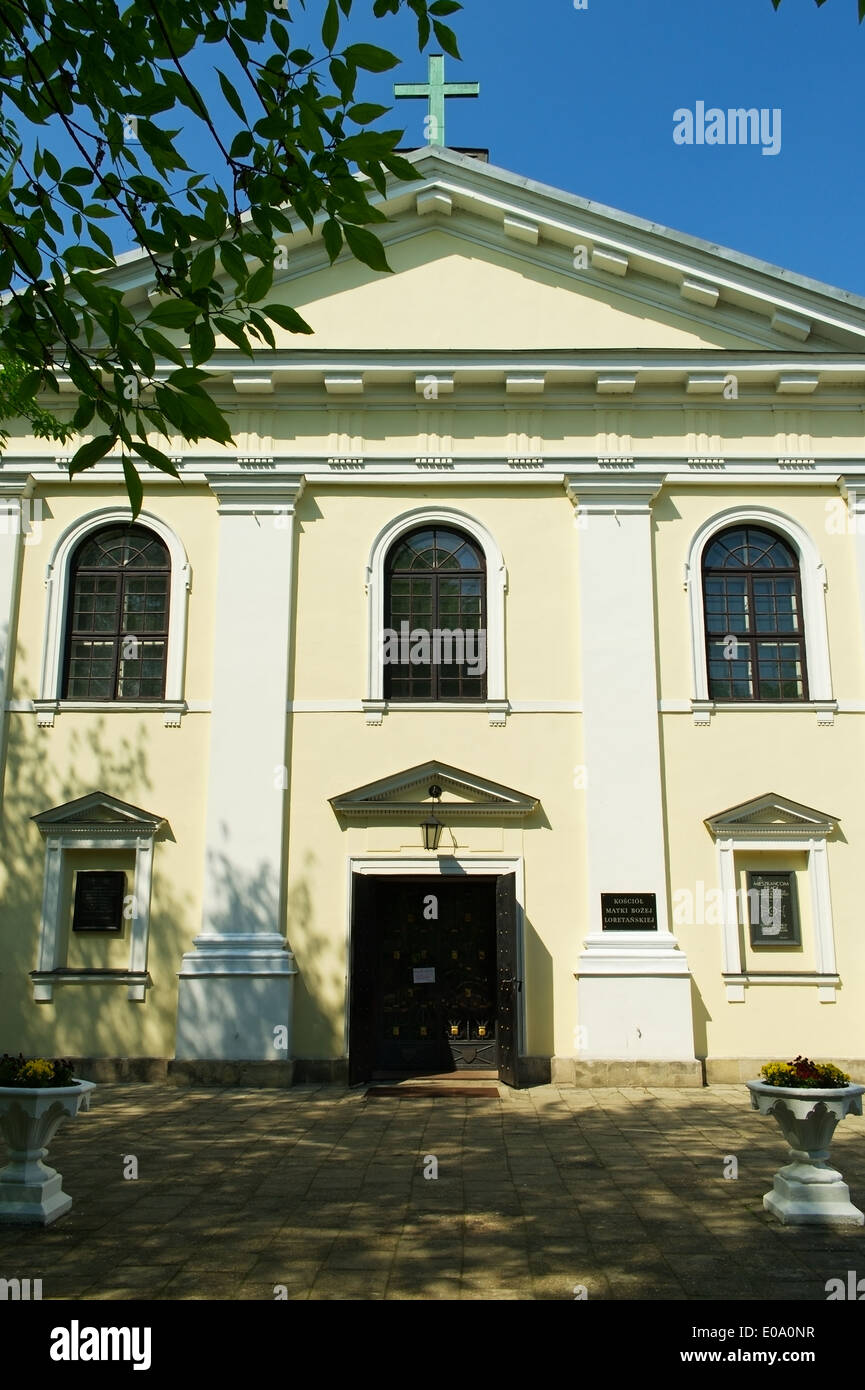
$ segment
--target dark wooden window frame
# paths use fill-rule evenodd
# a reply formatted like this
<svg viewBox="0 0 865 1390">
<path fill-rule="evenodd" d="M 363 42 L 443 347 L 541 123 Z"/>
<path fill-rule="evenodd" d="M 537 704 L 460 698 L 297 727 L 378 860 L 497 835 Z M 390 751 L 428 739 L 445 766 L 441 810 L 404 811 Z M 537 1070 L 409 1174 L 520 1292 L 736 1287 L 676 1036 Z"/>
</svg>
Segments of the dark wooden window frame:
<svg viewBox="0 0 865 1390">
<path fill-rule="evenodd" d="M 486 665 L 482 678 L 481 693 L 470 695 L 439 695 L 440 666 L 432 665 L 432 693 L 428 695 L 394 695 L 390 693 L 392 667 L 385 665 L 383 686 L 384 698 L 393 703 L 457 703 L 472 704 L 485 703 L 487 699 L 489 660 L 489 634 L 487 626 L 487 569 L 485 552 L 477 540 L 459 527 L 442 522 L 430 522 L 413 528 L 401 534 L 392 544 L 385 560 L 384 626 L 399 630 L 392 611 L 392 579 L 433 578 L 433 613 L 431 619 L 431 629 L 454 630 L 439 620 L 439 580 L 469 575 L 480 578 L 481 596 L 479 628 L 486 632 Z M 479 560 L 479 569 L 470 571 L 438 569 L 422 570 L 394 570 L 391 560 L 411 538 L 426 531 L 446 531 L 456 535 L 475 552 Z"/>
<path fill-rule="evenodd" d="M 754 529 L 772 536 L 794 555 L 794 565 L 790 568 L 745 566 L 738 569 L 708 566 L 704 558 L 701 566 L 707 688 L 709 699 L 719 703 L 760 702 L 800 704 L 809 700 L 806 643 L 800 566 L 795 561 L 795 552 L 789 538 L 760 523 L 739 522 L 714 534 L 706 544 L 704 555 L 721 539 L 738 531 Z M 727 695 L 714 693 L 712 689 L 711 660 L 711 645 L 721 640 L 719 632 L 710 633 L 707 597 L 707 579 L 728 578 L 733 574 L 746 580 L 746 597 L 750 613 L 756 618 L 757 611 L 753 583 L 754 578 L 772 577 L 793 580 L 800 618 L 799 632 L 787 632 L 780 629 L 758 632 L 755 627 L 750 635 L 730 629 L 725 635 L 734 636 L 739 644 L 749 648 L 753 693 L 749 696 L 739 694 Z M 773 640 L 798 646 L 802 675 L 802 694 L 795 696 L 761 696 L 757 648 L 760 642 Z"/>
<path fill-rule="evenodd" d="M 119 529 L 116 522 L 91 532 L 81 540 L 71 558 L 64 630 L 63 678 L 61 699 L 84 703 L 159 703 L 164 701 L 169 649 L 171 585 L 171 557 L 162 538 L 145 526 L 133 525 L 127 528 L 130 532 L 147 537 L 160 545 L 165 557 L 165 567 L 104 567 L 79 565 L 78 557 L 84 548 L 102 535 Z M 161 687 L 159 695 L 117 695 L 119 668 L 123 639 L 134 636 L 143 642 L 160 640 L 164 643 Z M 115 576 L 118 580 L 117 622 L 114 632 L 78 631 L 73 628 L 77 581 L 81 574 L 97 577 Z M 68 695 L 73 642 L 77 639 L 111 642 L 113 646 L 113 664 L 110 695 Z M 164 573 L 167 578 L 164 628 L 157 631 L 135 631 L 123 626 L 124 594 L 127 579 Z"/>
</svg>

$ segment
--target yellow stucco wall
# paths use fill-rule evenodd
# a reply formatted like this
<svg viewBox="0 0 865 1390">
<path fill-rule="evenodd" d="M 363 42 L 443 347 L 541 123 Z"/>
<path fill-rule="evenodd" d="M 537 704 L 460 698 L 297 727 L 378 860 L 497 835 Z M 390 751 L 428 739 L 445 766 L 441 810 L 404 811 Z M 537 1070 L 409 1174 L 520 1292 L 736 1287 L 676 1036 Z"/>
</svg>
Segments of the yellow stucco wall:
<svg viewBox="0 0 865 1390">
<path fill-rule="evenodd" d="M 180 729 L 166 729 L 159 713 L 60 712 L 52 729 L 36 729 L 33 714 L 11 713 L 2 852 L 4 889 L 3 1046 L 73 1053 L 172 1055 L 179 959 L 200 927 L 209 722 L 207 711 L 185 715 Z M 358 712 L 297 712 L 290 721 L 291 828 L 287 888 L 287 931 L 299 965 L 295 1050 L 300 1057 L 343 1055 L 349 856 L 419 857 L 420 839 L 414 827 L 341 826 L 327 798 L 434 757 L 538 797 L 543 811 L 531 823 L 457 829 L 443 852 L 524 859 L 526 903 L 526 1049 L 531 1054 L 573 1055 L 577 1016 L 574 974 L 585 929 L 584 800 L 573 771 L 582 761 L 579 713 L 512 713 L 505 728 L 490 728 L 485 711 L 430 713 L 393 709 L 376 729 Z M 852 1056 L 860 1051 L 858 985 L 865 968 L 865 942 L 859 929 L 858 847 L 865 836 L 865 819 L 852 770 L 862 760 L 865 716 L 840 713 L 833 728 L 819 728 L 811 710 L 716 713 L 708 729 L 697 729 L 689 713 L 661 714 L 671 902 L 678 888 L 718 887 L 716 850 L 703 818 L 770 790 L 839 817 L 842 831 L 828 849 L 841 987 L 835 1005 L 818 1004 L 814 986 L 752 986 L 743 1005 L 727 1003 L 721 976 L 721 930 L 713 923 L 675 926 L 694 975 L 696 1052 L 721 1057 L 792 1050 Z M 156 848 L 149 968 L 154 981 L 145 1004 L 129 1003 L 124 989 L 100 984 L 58 987 L 53 1004 L 33 1005 L 26 973 L 34 967 L 45 848 L 30 816 L 98 788 L 167 818 L 171 833 Z M 508 573 L 506 616 L 508 694 L 511 701 L 579 702 L 578 531 L 561 488 L 538 484 L 514 494 L 501 487 L 462 489 L 445 502 L 484 524 L 500 544 Z M 365 693 L 367 613 L 364 579 L 373 538 L 395 516 L 440 499 L 423 488 L 310 488 L 298 511 L 298 598 L 290 700 L 360 700 Z M 777 491 L 708 487 L 667 491 L 656 505 L 655 550 L 661 700 L 688 700 L 691 690 L 689 611 L 681 577 L 691 538 L 704 521 L 731 504 L 768 503 L 805 526 L 818 545 L 829 576 L 826 604 L 836 694 L 855 702 L 865 695 L 852 538 L 825 529 L 825 489 Z M 180 534 L 192 564 L 186 687 L 187 698 L 207 704 L 210 697 L 217 524 L 215 503 L 201 488 L 151 492 L 146 505 Z M 19 647 L 12 698 L 36 695 L 45 611 L 44 568 L 56 538 L 71 519 L 117 498 L 99 488 L 76 494 L 57 487 L 46 504 L 41 543 L 24 549 Z M 799 878 L 804 947 L 783 968 L 814 968 L 807 880 Z M 87 962 L 114 963 L 121 944 L 87 945 Z"/>
<path fill-rule="evenodd" d="M 160 711 L 61 712 L 50 730 L 38 728 L 32 711 L 11 710 L 0 853 L 0 1048 L 63 1054 L 173 1055 L 179 960 L 201 926 L 219 524 L 216 499 L 200 478 L 176 485 L 148 479 L 145 504 L 180 536 L 191 565 L 184 694 L 194 707 L 178 728 L 165 728 Z M 692 693 L 690 613 L 682 576 L 692 537 L 705 521 L 730 506 L 769 506 L 795 520 L 812 537 L 827 571 L 825 600 L 834 693 L 865 708 L 865 668 L 854 538 L 828 523 L 840 497 L 836 484 L 779 478 L 771 487 L 727 478 L 669 485 L 653 507 L 659 699 L 685 708 L 660 714 L 669 890 L 718 887 L 717 851 L 703 819 L 752 796 L 775 792 L 840 818 L 828 855 L 841 990 L 835 1004 L 819 1004 L 814 985 L 755 985 L 742 1005 L 727 1002 L 721 976 L 721 927 L 708 922 L 675 928 L 693 972 L 697 1055 L 728 1057 L 794 1052 L 862 1056 L 859 991 L 865 966 L 860 887 L 865 818 L 859 787 L 865 740 L 865 713 L 841 711 L 832 727 L 819 727 L 813 710 L 720 712 L 698 729 L 687 706 Z M 340 823 L 327 798 L 433 758 L 538 797 L 541 809 L 531 822 L 459 828 L 441 852 L 525 861 L 526 1052 L 571 1057 L 578 1018 L 575 973 L 585 931 L 585 797 L 573 774 L 583 760 L 581 715 L 568 710 L 511 713 L 504 728 L 491 728 L 486 711 L 426 712 L 393 709 L 373 728 L 359 710 L 296 711 L 288 720 L 291 818 L 285 888 L 287 935 L 298 961 L 294 1050 L 299 1057 L 343 1056 L 347 960 L 347 866 L 350 856 L 419 857 L 418 829 Z M 444 505 L 480 521 L 496 539 L 507 569 L 506 620 L 507 695 L 512 702 L 580 702 L 579 531 L 560 480 L 524 482 L 505 483 L 310 481 L 297 509 L 295 624 L 288 696 L 293 703 L 360 701 L 366 693 L 368 622 L 365 577 L 374 538 L 387 523 L 419 506 Z M 575 398 L 531 401 L 425 402 L 404 384 L 356 402 L 333 401 L 318 382 L 292 396 L 247 401 L 215 391 L 231 407 L 237 449 L 292 459 L 350 453 L 413 458 L 435 452 L 466 459 L 542 453 L 547 460 L 634 452 L 666 464 L 689 454 L 774 459 L 787 453 L 855 459 L 861 457 L 862 405 L 828 391 L 806 407 L 769 400 L 684 404 L 674 384 L 627 403 L 597 400 L 593 386 L 574 384 Z M 433 228 L 390 247 L 395 276 L 380 279 L 352 261 L 282 280 L 277 293 L 310 318 L 316 349 L 752 348 L 755 342 L 611 288 L 600 292 L 559 271 Z M 35 968 L 45 845 L 30 816 L 97 789 L 165 817 L 169 828 L 156 846 L 147 1002 L 131 1004 L 121 986 L 58 986 L 53 1003 L 34 1005 L 27 972 Z M 24 548 L 12 704 L 37 697 L 46 609 L 45 568 L 58 537 L 76 517 L 125 500 L 121 486 L 87 480 L 40 485 L 41 537 Z M 813 927 L 804 870 L 798 859 L 803 934 L 802 952 L 782 953 L 791 968 L 813 969 Z M 81 961 L 118 960 L 123 942 L 73 944 Z M 19 455 L 42 455 L 43 445 L 23 435 L 15 442 Z M 183 451 L 188 459 L 214 455 L 203 441 Z"/>
</svg>

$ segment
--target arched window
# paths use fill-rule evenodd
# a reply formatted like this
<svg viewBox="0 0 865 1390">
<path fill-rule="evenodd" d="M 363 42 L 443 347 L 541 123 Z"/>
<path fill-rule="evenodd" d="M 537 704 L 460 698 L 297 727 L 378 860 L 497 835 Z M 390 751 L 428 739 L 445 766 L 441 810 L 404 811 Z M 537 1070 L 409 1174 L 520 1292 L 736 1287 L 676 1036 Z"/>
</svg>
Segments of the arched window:
<svg viewBox="0 0 865 1390">
<path fill-rule="evenodd" d="M 802 594 L 798 557 L 787 541 L 761 525 L 739 524 L 716 533 L 704 550 L 702 569 L 709 698 L 714 700 L 803 701 L 809 699 Z"/>
<path fill-rule="evenodd" d="M 385 564 L 384 629 L 382 644 L 385 700 L 424 701 L 485 700 L 487 691 L 486 567 L 483 549 L 465 533 L 446 526 L 431 525 L 404 534 L 390 547 Z"/>
<path fill-rule="evenodd" d="M 165 697 L 171 569 L 169 551 L 161 539 L 143 525 L 110 525 L 90 534 L 79 544 L 72 557 L 66 625 L 62 698 L 72 700 L 162 701 Z"/>
</svg>

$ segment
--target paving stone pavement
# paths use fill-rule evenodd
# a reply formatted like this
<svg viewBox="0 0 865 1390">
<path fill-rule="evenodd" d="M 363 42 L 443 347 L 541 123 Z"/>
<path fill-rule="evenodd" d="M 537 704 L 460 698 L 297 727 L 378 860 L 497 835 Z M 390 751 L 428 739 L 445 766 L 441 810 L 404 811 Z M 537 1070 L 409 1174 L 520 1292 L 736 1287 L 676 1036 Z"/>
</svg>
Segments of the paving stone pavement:
<svg viewBox="0 0 865 1390">
<path fill-rule="evenodd" d="M 784 1227 L 762 1209 L 762 1196 L 788 1152 L 775 1121 L 752 1112 L 744 1085 L 705 1089 L 499 1089 L 499 1098 L 365 1099 L 362 1091 L 310 1086 L 278 1091 L 103 1084 L 93 1094 L 92 1108 L 60 1128 L 47 1160 L 61 1172 L 73 1209 L 48 1228 L 0 1226 L 0 1278 L 41 1278 L 43 1299 L 273 1300 L 574 1300 L 582 1285 L 589 1300 L 826 1300 L 825 1281 L 865 1269 L 865 1231 Z M 848 1116 L 837 1129 L 832 1152 L 857 1204 L 865 1207 L 865 1120 Z M 137 1160 L 138 1178 L 125 1178 L 130 1155 Z"/>
</svg>

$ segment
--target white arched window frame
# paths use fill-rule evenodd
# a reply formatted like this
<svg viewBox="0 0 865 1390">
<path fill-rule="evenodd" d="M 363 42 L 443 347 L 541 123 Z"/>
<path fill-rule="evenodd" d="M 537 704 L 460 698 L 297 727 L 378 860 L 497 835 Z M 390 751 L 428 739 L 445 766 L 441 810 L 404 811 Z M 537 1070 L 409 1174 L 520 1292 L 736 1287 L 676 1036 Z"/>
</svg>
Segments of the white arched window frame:
<svg viewBox="0 0 865 1390">
<path fill-rule="evenodd" d="M 709 694 L 702 573 L 703 556 L 707 546 L 719 532 L 737 524 L 761 525 L 777 533 L 791 545 L 797 555 L 800 573 L 809 696 L 806 707 L 820 706 L 818 713 L 819 722 L 831 723 L 834 708 L 825 602 L 826 572 L 817 547 L 809 533 L 797 522 L 774 508 L 739 506 L 714 514 L 696 533 L 691 543 L 685 570 L 685 583 L 690 600 L 692 673 L 692 703 L 697 715 L 701 705 L 711 707 L 713 703 Z M 740 702 L 749 708 L 769 707 L 778 709 L 780 704 L 772 702 Z M 724 708 L 730 708 L 730 702 L 724 702 Z M 709 716 L 705 710 L 705 723 Z"/>
<path fill-rule="evenodd" d="M 167 653 L 165 695 L 163 701 L 128 702 L 118 705 L 114 702 L 70 701 L 62 699 L 63 648 L 70 591 L 70 573 L 72 557 L 78 546 L 91 534 L 107 526 L 130 523 L 129 508 L 107 507 L 92 512 L 68 526 L 60 536 L 51 555 L 46 572 L 47 607 L 39 697 L 34 703 L 40 726 L 52 726 L 57 709 L 159 709 L 165 711 L 165 725 L 177 726 L 185 709 L 183 692 L 185 665 L 188 592 L 190 587 L 191 571 L 184 547 L 174 530 L 151 512 L 141 512 L 134 523 L 150 530 L 166 545 L 171 563 L 168 649 Z"/>
<path fill-rule="evenodd" d="M 420 527 L 439 525 L 461 530 L 473 539 L 484 552 L 487 572 L 487 698 L 478 705 L 488 710 L 491 724 L 504 725 L 507 711 L 505 676 L 505 596 L 507 576 L 501 551 L 491 532 L 474 518 L 456 509 L 441 507 L 420 507 L 402 513 L 381 529 L 373 543 L 366 571 L 366 588 L 368 599 L 368 629 L 366 695 L 363 701 L 368 723 L 379 723 L 387 704 L 384 698 L 384 673 L 381 655 L 381 635 L 384 629 L 385 562 L 393 544 L 403 535 Z M 400 709 L 449 708 L 446 702 L 399 704 Z M 453 707 L 464 711 L 472 707 L 463 702 Z"/>
</svg>

